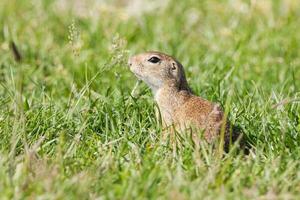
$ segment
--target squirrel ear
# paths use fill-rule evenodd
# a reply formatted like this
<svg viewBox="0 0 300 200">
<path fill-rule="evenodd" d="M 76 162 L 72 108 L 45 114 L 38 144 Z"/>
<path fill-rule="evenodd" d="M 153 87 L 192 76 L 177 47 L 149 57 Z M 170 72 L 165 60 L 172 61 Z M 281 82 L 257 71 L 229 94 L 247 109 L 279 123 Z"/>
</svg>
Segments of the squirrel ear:
<svg viewBox="0 0 300 200">
<path fill-rule="evenodd" d="M 172 67 L 171 68 L 172 70 L 176 70 L 176 63 L 172 62 Z"/>
</svg>

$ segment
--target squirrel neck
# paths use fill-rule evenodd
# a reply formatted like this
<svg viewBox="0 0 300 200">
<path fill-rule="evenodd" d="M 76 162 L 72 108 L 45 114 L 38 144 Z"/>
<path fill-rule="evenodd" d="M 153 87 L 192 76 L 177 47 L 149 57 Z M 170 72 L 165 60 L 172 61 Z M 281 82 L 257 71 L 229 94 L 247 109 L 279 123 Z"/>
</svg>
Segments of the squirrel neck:
<svg viewBox="0 0 300 200">
<path fill-rule="evenodd" d="M 161 87 L 154 91 L 153 90 L 154 96 L 154 97 L 157 103 L 163 118 L 167 124 L 171 124 L 174 119 L 172 118 L 173 114 L 177 108 L 179 108 L 192 94 L 192 92 L 186 83 L 186 87 L 180 87 L 176 84 L 172 82 L 165 82 Z"/>
</svg>

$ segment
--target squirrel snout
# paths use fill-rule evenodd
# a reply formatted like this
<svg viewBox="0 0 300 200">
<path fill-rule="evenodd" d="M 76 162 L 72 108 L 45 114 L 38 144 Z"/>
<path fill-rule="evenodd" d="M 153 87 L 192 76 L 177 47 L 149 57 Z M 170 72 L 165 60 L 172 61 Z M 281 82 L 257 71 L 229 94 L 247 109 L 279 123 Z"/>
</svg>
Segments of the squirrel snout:
<svg viewBox="0 0 300 200">
<path fill-rule="evenodd" d="M 134 66 L 135 67 L 136 64 L 137 66 L 137 60 L 135 56 L 131 57 L 128 59 L 128 65 L 131 70 Z"/>
<path fill-rule="evenodd" d="M 127 63 L 130 69 L 131 67 L 133 64 L 132 65 L 133 61 L 132 63 L 132 58 L 129 58 L 128 63 Z"/>
</svg>

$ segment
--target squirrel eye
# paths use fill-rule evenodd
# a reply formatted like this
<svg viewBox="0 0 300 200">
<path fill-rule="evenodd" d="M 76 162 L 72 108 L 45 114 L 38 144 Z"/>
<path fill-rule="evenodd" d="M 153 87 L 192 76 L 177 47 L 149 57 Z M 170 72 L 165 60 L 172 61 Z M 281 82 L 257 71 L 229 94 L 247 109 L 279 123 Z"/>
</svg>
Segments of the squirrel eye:
<svg viewBox="0 0 300 200">
<path fill-rule="evenodd" d="M 148 61 L 152 63 L 158 63 L 160 60 L 161 59 L 155 56 L 154 56 L 152 57 L 148 60 Z"/>
</svg>

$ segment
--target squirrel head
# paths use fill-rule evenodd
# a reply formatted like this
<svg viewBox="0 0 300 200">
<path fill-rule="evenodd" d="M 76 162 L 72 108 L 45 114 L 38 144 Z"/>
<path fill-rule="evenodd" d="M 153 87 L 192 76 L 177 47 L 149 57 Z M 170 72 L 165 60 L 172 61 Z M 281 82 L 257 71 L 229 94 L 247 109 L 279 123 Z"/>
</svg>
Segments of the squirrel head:
<svg viewBox="0 0 300 200">
<path fill-rule="evenodd" d="M 163 53 L 157 52 L 151 51 L 153 52 L 148 52 L 139 54 L 131 57 L 128 62 L 131 71 L 135 74 L 137 78 L 145 82 L 152 90 L 154 92 L 163 87 L 167 85 L 176 87 L 179 90 L 190 90 L 187 83 L 184 70 L 182 65 L 174 58 L 170 56 Z"/>
</svg>

